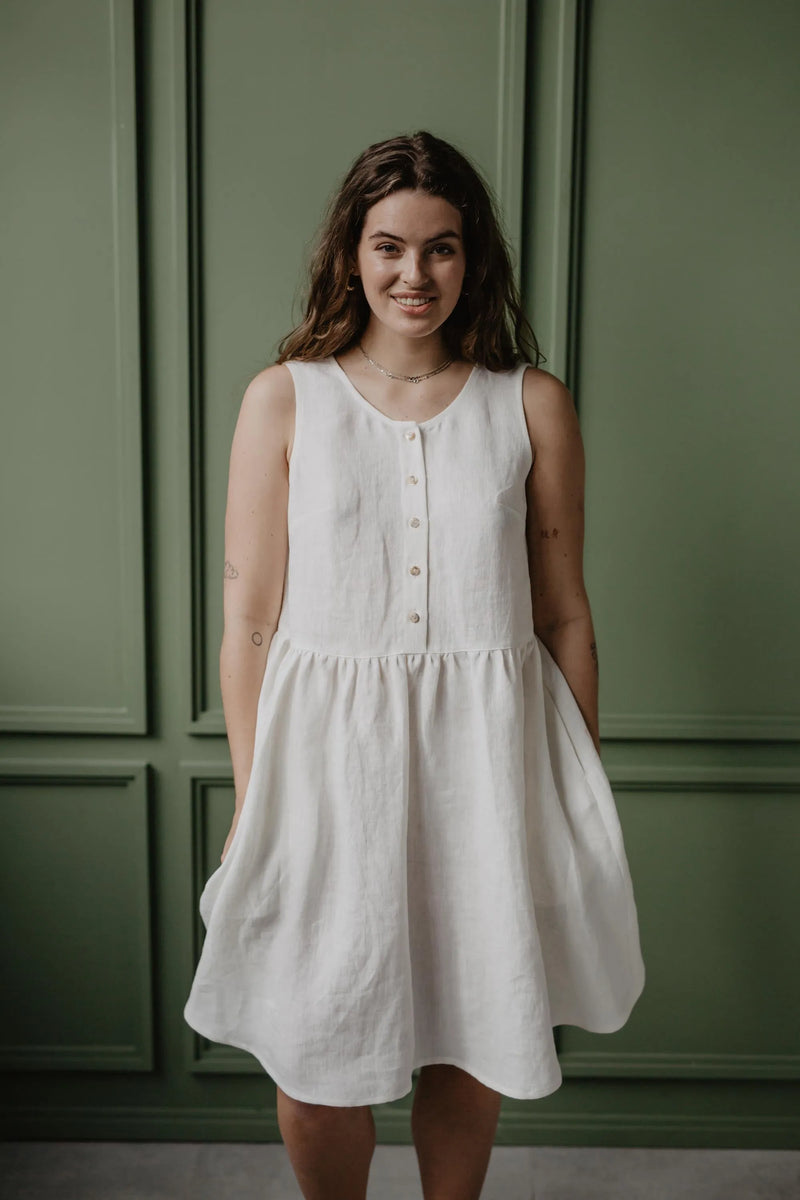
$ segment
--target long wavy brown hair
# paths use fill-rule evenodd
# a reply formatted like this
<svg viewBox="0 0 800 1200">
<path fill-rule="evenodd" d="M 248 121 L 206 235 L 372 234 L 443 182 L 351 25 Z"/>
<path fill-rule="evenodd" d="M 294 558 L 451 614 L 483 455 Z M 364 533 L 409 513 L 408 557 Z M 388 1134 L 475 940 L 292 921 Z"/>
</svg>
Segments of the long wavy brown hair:
<svg viewBox="0 0 800 1200">
<path fill-rule="evenodd" d="M 419 190 L 448 201 L 461 213 L 466 269 L 460 299 L 441 329 L 448 355 L 495 371 L 510 369 L 525 360 L 536 366 L 546 359 L 524 313 L 511 264 L 511 254 L 497 214 L 492 190 L 466 156 L 449 143 L 424 130 L 372 144 L 355 160 L 328 206 L 310 258 L 308 294 L 303 321 L 279 342 L 277 364 L 289 359 L 319 360 L 350 348 L 364 333 L 371 312 L 358 278 L 352 291 L 347 288 L 367 212 L 377 202 L 401 188 Z"/>
</svg>

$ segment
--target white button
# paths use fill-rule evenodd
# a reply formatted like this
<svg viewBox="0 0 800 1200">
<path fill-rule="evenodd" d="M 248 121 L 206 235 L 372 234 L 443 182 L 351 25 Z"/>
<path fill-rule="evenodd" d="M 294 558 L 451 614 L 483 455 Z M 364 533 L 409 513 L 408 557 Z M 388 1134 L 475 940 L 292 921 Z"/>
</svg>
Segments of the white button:
<svg viewBox="0 0 800 1200">
<path fill-rule="evenodd" d="M 409 620 L 415 623 L 420 620 L 420 614 L 413 610 L 407 615 Z"/>
<path fill-rule="evenodd" d="M 405 432 L 406 439 L 410 441 L 415 439 L 416 433 L 413 429 Z"/>
<path fill-rule="evenodd" d="M 409 525 L 415 528 L 420 525 L 420 521 L 418 517 L 412 517 L 409 521 Z"/>
<path fill-rule="evenodd" d="M 417 476 L 412 474 L 413 475 L 408 476 L 408 482 L 412 484 L 417 484 L 418 482 L 418 478 Z"/>
<path fill-rule="evenodd" d="M 420 574 L 420 568 L 415 565 L 409 569 L 411 575 L 416 576 Z"/>
</svg>

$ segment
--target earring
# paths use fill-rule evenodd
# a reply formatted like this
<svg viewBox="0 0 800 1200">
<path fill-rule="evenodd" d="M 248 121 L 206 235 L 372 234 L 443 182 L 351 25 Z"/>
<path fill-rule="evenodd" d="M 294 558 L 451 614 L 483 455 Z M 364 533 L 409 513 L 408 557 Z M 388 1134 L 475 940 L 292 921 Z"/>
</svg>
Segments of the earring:
<svg viewBox="0 0 800 1200">
<path fill-rule="evenodd" d="M 355 290 L 355 286 L 353 283 L 349 282 L 346 286 L 346 291 L 351 292 Z M 350 279 L 354 278 L 351 274 Z"/>
</svg>

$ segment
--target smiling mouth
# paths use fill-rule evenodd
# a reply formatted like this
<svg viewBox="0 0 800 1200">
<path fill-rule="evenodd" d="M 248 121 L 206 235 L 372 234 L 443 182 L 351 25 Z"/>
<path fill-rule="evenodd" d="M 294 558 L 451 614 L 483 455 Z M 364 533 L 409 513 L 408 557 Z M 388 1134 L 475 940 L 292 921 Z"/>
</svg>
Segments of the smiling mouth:
<svg viewBox="0 0 800 1200">
<path fill-rule="evenodd" d="M 391 297 L 404 308 L 411 309 L 427 307 L 436 298 L 432 296 L 415 298 L 404 298 L 396 296 Z"/>
</svg>

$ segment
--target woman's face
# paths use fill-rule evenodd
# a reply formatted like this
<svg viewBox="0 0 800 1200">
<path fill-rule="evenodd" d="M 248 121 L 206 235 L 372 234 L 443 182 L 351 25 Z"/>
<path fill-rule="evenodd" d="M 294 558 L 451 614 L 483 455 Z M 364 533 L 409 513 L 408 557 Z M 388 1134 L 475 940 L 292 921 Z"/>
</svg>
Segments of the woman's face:
<svg viewBox="0 0 800 1200">
<path fill-rule="evenodd" d="M 418 190 L 406 189 L 391 194 L 371 207 L 366 215 L 358 248 L 355 273 L 360 275 L 365 295 L 374 317 L 394 332 L 407 337 L 427 337 L 442 325 L 452 313 L 460 296 L 466 265 L 462 236 L 462 224 L 460 212 L 446 200 Z"/>
</svg>

